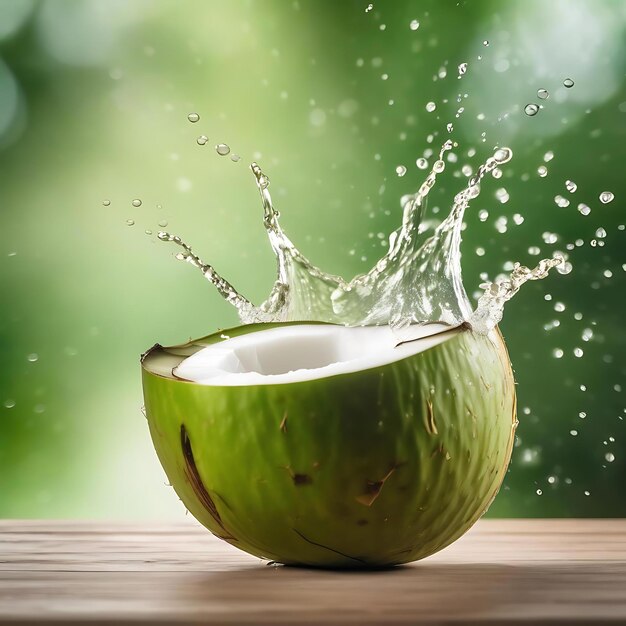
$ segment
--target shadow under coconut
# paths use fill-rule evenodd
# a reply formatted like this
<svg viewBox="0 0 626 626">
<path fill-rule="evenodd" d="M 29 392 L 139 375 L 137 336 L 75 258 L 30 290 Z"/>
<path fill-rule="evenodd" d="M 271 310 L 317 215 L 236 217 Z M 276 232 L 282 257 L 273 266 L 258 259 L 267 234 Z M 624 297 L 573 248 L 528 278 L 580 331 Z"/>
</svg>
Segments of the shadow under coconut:
<svg viewBox="0 0 626 626">
<path fill-rule="evenodd" d="M 228 616 L 238 624 L 422 624 L 473 623 L 487 621 L 491 624 L 516 624 L 528 620 L 535 624 L 560 624 L 583 623 L 590 604 L 594 607 L 593 624 L 615 623 L 615 614 L 626 616 L 626 591 L 620 597 L 608 591 L 603 582 L 610 580 L 613 588 L 617 585 L 626 590 L 626 569 L 623 563 L 574 563 L 562 565 L 547 562 L 538 565 L 516 564 L 446 564 L 424 561 L 417 563 L 375 570 L 326 570 L 288 566 L 260 566 L 209 574 L 204 573 L 186 574 L 168 592 L 170 604 L 173 599 L 185 614 L 203 614 L 209 622 Z"/>
</svg>

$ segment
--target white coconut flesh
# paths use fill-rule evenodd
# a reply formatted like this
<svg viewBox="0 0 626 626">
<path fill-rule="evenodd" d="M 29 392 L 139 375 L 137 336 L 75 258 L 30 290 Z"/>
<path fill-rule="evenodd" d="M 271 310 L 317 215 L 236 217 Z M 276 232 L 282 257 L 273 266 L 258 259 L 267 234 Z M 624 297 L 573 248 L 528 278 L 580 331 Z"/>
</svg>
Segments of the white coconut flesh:
<svg viewBox="0 0 626 626">
<path fill-rule="evenodd" d="M 389 326 L 351 327 L 314 324 L 287 325 L 259 331 L 228 339 L 201 349 L 181 362 L 172 372 L 175 377 L 204 385 L 217 386 L 237 386 L 287 384 L 351 373 L 374 368 L 407 358 L 442 343 L 461 331 L 460 327 L 434 323 L 414 326 L 402 332 L 402 342 Z"/>
</svg>

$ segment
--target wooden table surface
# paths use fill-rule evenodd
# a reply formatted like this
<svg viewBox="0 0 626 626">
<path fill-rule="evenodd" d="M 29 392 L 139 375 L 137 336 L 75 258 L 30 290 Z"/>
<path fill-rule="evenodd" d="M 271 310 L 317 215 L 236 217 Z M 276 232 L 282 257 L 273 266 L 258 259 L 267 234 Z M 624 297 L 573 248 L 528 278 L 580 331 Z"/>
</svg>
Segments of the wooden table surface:
<svg viewBox="0 0 626 626">
<path fill-rule="evenodd" d="M 144 524 L 29 521 L 0 521 L 0 624 L 144 624 L 288 624 L 293 626 L 320 624 L 390 625 L 397 624 L 567 624 L 626 624 L 626 520 L 487 520 L 479 522 L 465 537 L 437 555 L 411 565 L 376 572 L 334 572 L 267 565 L 216 539 L 197 524 Z"/>
</svg>

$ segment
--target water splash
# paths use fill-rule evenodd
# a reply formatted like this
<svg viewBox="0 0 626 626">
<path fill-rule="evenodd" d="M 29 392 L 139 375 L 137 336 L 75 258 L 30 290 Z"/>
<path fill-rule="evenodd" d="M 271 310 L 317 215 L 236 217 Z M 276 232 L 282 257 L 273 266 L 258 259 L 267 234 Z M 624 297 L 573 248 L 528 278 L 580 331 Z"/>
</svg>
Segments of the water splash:
<svg viewBox="0 0 626 626">
<path fill-rule="evenodd" d="M 552 268 L 562 266 L 564 262 L 562 257 L 558 256 L 551 259 L 542 259 L 535 268 L 531 269 L 518 263 L 514 264 L 513 270 L 507 279 L 496 282 L 485 282 L 479 286 L 484 290 L 478 301 L 478 305 L 476 309 L 471 315 L 468 321 L 475 331 L 481 333 L 487 333 L 497 325 L 502 318 L 504 306 L 520 289 L 522 285 L 528 281 L 544 279 Z"/>
<path fill-rule="evenodd" d="M 269 190 L 270 181 L 255 162 L 251 166 L 261 198 L 264 213 L 263 222 L 277 262 L 277 277 L 268 297 L 262 304 L 255 306 L 239 293 L 208 264 L 201 260 L 181 238 L 163 231 L 158 234 L 159 239 L 173 243 L 183 249 L 175 256 L 201 271 L 204 276 L 237 311 L 242 323 L 316 320 L 349 325 L 372 325 L 389 324 L 395 329 L 400 330 L 410 325 L 439 321 L 450 324 L 468 322 L 479 332 L 487 333 L 500 321 L 505 303 L 512 298 L 524 282 L 544 278 L 550 269 L 565 263 L 563 258 L 544 259 L 532 270 L 516 263 L 508 280 L 481 285 L 485 290 L 479 301 L 477 310 L 473 311 L 463 285 L 460 260 L 461 231 L 465 212 L 471 201 L 479 196 L 481 180 L 511 160 L 512 153 L 509 148 L 500 148 L 469 178 L 466 188 L 455 196 L 450 213 L 442 223 L 432 230 L 423 219 L 427 197 L 438 176 L 445 168 L 444 155 L 456 145 L 449 139 L 442 147 L 424 182 L 415 194 L 404 196 L 401 201 L 403 212 L 401 226 L 389 236 L 389 250 L 368 272 L 357 276 L 350 281 L 324 272 L 309 261 L 290 240 L 282 229 Z"/>
</svg>

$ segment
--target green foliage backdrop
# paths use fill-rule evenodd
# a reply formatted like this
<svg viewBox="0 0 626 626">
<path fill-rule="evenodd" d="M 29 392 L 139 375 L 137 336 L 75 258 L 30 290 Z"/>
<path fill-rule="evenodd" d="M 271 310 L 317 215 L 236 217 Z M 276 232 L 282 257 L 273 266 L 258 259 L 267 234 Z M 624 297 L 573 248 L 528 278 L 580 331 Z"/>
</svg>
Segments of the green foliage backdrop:
<svg viewBox="0 0 626 626">
<path fill-rule="evenodd" d="M 156 460 L 142 413 L 138 356 L 154 342 L 177 342 L 237 323 L 234 312 L 154 235 L 165 221 L 253 301 L 261 301 L 273 282 L 273 260 L 262 229 L 260 204 L 248 164 L 257 159 L 272 181 L 272 190 L 288 234 L 318 266 L 347 277 L 365 270 L 382 253 L 386 235 L 399 224 L 401 195 L 415 191 L 424 175 L 414 161 L 447 139 L 446 123 L 453 122 L 457 156 L 430 197 L 431 217 L 440 218 L 464 183 L 463 165 L 477 166 L 499 145 L 510 145 L 515 155 L 500 180 L 488 180 L 468 215 L 463 247 L 463 270 L 468 293 L 476 292 L 482 271 L 494 278 L 509 261 L 534 262 L 533 246 L 548 256 L 555 250 L 568 251 L 574 271 L 526 286 L 510 305 L 502 325 L 518 380 L 520 424 L 513 462 L 506 483 L 489 514 L 496 516 L 606 516 L 626 514 L 624 272 L 626 119 L 625 59 L 626 4 L 609 0 L 499 1 L 374 0 L 371 12 L 358 1 L 215 0 L 1 0 L 0 5 L 0 287 L 0 517 L 164 517 L 184 514 Z M 242 157 L 238 163 L 217 155 L 212 146 L 223 141 Z M 522 112 L 529 101 L 545 105 L 534 118 Z M 607 189 L 616 197 L 606 205 L 597 198 Z M 457 65 L 468 62 L 467 75 L 457 80 Z M 510 199 L 502 204 L 495 193 L 505 187 Z M 551 92 L 546 101 L 536 99 L 540 87 Z M 186 120 L 192 110 L 202 117 L 195 125 Z M 202 133 L 210 138 L 203 148 L 194 141 Z M 578 184 L 574 194 L 565 190 L 566 179 Z M 556 195 L 569 199 L 569 206 L 557 206 Z M 397 165 L 407 166 L 406 176 L 396 176 Z M 549 169 L 546 178 L 536 172 L 542 163 Z M 590 215 L 579 213 L 578 204 L 589 205 Z M 574 88 L 563 88 L 564 78 L 573 78 Z"/>
</svg>

